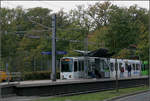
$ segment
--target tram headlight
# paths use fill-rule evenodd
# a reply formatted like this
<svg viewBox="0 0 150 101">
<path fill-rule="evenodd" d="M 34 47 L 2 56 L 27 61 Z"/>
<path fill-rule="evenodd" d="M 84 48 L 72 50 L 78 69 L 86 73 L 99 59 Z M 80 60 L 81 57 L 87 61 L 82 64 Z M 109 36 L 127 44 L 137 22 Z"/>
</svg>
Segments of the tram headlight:
<svg viewBox="0 0 150 101">
<path fill-rule="evenodd" d="M 72 78 L 71 74 L 70 76 L 69 74 L 69 78 Z"/>
</svg>

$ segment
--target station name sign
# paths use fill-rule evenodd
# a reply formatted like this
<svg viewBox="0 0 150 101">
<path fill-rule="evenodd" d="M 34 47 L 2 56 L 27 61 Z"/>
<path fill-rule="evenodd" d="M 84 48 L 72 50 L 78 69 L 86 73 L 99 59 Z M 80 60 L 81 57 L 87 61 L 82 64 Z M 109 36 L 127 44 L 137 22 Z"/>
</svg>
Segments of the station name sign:
<svg viewBox="0 0 150 101">
<path fill-rule="evenodd" d="M 60 55 L 64 55 L 68 53 L 65 51 L 56 51 L 56 54 Z M 52 52 L 41 52 L 42 55 L 52 55 Z"/>
</svg>

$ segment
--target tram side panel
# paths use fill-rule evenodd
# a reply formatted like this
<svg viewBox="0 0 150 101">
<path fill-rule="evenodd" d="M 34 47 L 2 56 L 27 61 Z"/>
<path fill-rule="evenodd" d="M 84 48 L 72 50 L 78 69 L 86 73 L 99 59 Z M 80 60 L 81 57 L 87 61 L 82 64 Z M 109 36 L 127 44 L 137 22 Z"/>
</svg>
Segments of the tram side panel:
<svg viewBox="0 0 150 101">
<path fill-rule="evenodd" d="M 93 57 L 89 57 L 88 62 L 88 73 L 89 73 L 87 77 L 85 77 L 84 66 L 84 58 L 82 57 L 65 57 L 61 59 L 60 73 L 61 79 L 71 79 L 88 78 L 96 78 L 94 77 L 103 78 L 107 78 L 109 77 L 114 78 L 116 77 L 115 62 L 116 62 L 115 60 L 114 58 L 110 58 L 108 62 L 108 59 L 106 58 L 101 58 Z M 128 72 L 128 65 L 131 65 L 131 75 L 132 77 L 136 77 L 141 76 L 141 65 L 139 60 L 135 60 L 121 59 L 117 59 L 117 63 L 116 63 L 117 67 L 117 70 L 118 78 L 125 78 L 129 77 Z M 124 70 L 123 74 L 121 73 L 121 69 L 123 66 Z"/>
<path fill-rule="evenodd" d="M 129 60 L 121 59 L 117 59 L 117 70 L 118 78 L 121 78 L 121 66 L 123 66 L 124 70 L 123 74 L 123 78 L 125 78 L 129 77 L 128 72 L 128 66 L 131 65 L 131 76 L 133 77 L 137 77 L 141 76 L 141 66 L 140 61 L 136 60 Z M 110 77 L 115 78 L 116 76 L 115 63 L 115 59 L 110 59 Z"/>
</svg>

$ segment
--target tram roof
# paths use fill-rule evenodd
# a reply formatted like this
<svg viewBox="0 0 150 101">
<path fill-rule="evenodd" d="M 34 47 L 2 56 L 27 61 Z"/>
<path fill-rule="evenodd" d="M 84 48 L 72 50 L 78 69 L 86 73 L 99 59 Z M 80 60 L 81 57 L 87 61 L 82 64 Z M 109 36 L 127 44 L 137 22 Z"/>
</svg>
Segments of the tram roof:
<svg viewBox="0 0 150 101">
<path fill-rule="evenodd" d="M 139 63 L 140 61 L 141 60 L 137 60 L 125 59 L 117 59 L 118 62 L 122 62 L 122 61 L 131 63 L 129 62 L 135 62 Z M 110 61 L 115 62 L 115 58 L 110 58 Z"/>
</svg>

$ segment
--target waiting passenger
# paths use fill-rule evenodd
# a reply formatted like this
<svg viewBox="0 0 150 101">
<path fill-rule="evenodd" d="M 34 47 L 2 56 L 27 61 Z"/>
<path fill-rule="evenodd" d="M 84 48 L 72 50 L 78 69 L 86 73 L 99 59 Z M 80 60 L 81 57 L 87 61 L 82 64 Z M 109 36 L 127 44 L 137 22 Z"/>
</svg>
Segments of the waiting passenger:
<svg viewBox="0 0 150 101">
<path fill-rule="evenodd" d="M 128 69 L 127 67 L 128 71 L 128 77 L 131 77 L 131 66 L 132 65 L 128 64 Z"/>
<path fill-rule="evenodd" d="M 123 78 L 124 76 L 124 67 L 125 66 L 121 65 L 120 72 L 120 78 Z"/>
<path fill-rule="evenodd" d="M 95 78 L 96 77 L 95 74 L 91 71 L 89 73 L 88 71 L 88 75 L 92 78 Z"/>
</svg>

